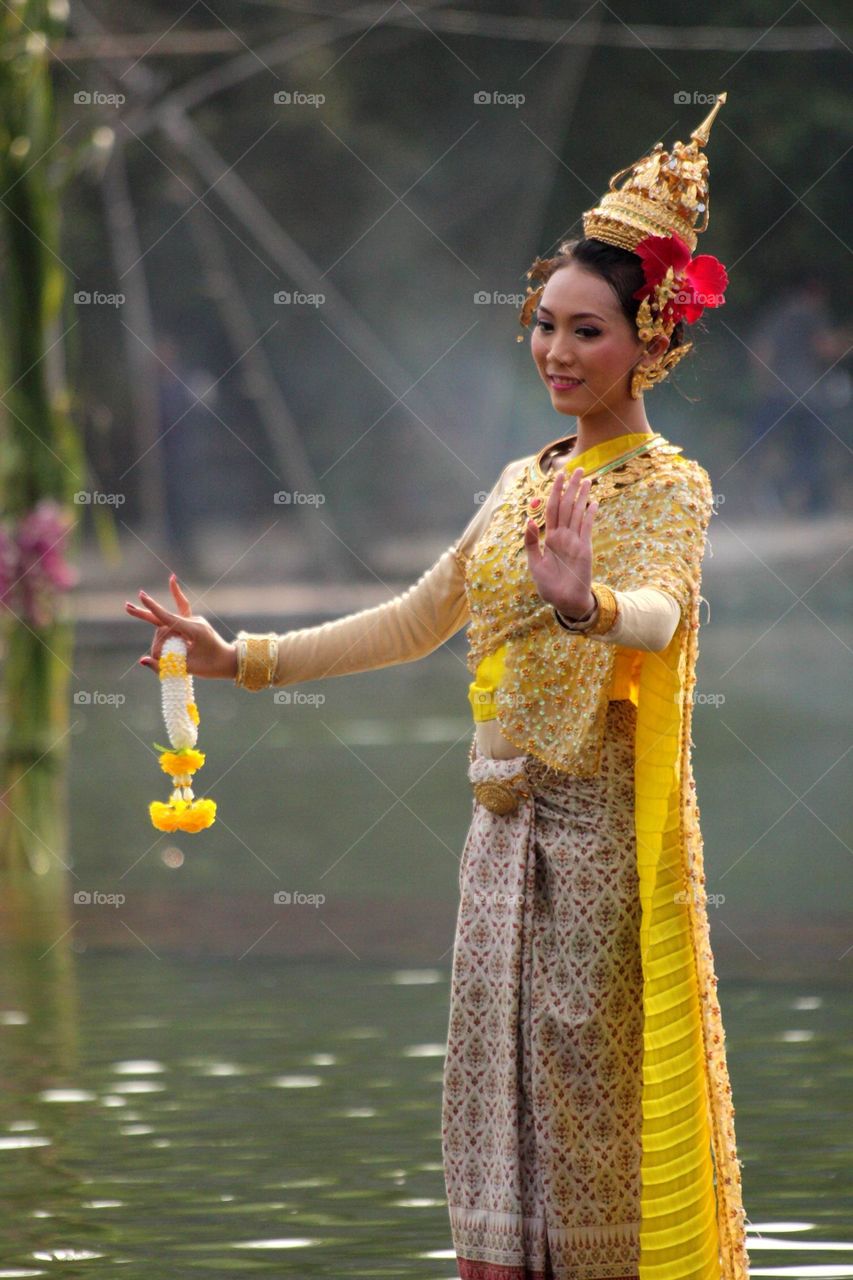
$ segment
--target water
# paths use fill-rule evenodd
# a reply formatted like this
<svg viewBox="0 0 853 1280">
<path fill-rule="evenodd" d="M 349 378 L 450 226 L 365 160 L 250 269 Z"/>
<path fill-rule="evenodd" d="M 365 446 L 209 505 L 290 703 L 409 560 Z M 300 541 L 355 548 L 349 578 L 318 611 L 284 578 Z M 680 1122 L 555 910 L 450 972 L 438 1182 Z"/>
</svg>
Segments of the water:
<svg viewBox="0 0 853 1280">
<path fill-rule="evenodd" d="M 175 1276 L 411 1277 L 440 1280 L 455 1276 L 441 1168 L 440 1092 L 449 990 L 448 969 L 402 970 L 356 962 L 310 964 L 271 958 L 230 961 L 154 959 L 149 955 L 98 952 L 75 955 L 64 998 L 67 1016 L 44 1017 L 44 1008 L 25 1009 L 14 965 L 4 965 L 0 996 L 0 1050 L 5 1085 L 0 1113 L 0 1181 L 7 1212 L 0 1238 L 0 1276 L 121 1276 L 131 1280 L 174 1280 Z M 849 1107 L 853 1069 L 853 1013 L 844 993 L 835 987 L 734 983 L 720 988 L 726 1025 L 754 1275 L 853 1276 Z"/>
<path fill-rule="evenodd" d="M 158 682 L 133 664 L 142 646 L 77 647 L 73 691 L 125 696 L 73 704 L 69 894 L 122 895 L 122 902 L 72 900 L 68 932 L 47 955 L 29 962 L 8 952 L 0 972 L 0 1195 L 0 1276 L 173 1280 L 177 1277 L 411 1277 L 445 1280 L 455 1275 L 441 1170 L 440 1094 L 460 853 L 472 808 L 464 770 L 471 735 L 462 635 L 424 662 L 304 686 L 325 700 L 284 703 L 219 682 L 199 682 L 200 746 L 208 758 L 196 788 L 220 803 L 216 826 L 196 837 L 159 837 L 148 822 L 147 803 L 168 793 L 150 743 L 162 740 Z M 813 563 L 714 575 L 713 558 L 705 563 L 713 621 L 701 631 L 693 740 L 714 948 L 728 1045 L 754 1275 L 853 1277 L 850 1114 L 853 1016 L 845 985 L 850 959 L 849 711 L 839 693 L 848 679 L 849 583 L 842 566 L 818 556 Z M 325 896 L 322 905 L 276 903 L 280 891 Z"/>
</svg>

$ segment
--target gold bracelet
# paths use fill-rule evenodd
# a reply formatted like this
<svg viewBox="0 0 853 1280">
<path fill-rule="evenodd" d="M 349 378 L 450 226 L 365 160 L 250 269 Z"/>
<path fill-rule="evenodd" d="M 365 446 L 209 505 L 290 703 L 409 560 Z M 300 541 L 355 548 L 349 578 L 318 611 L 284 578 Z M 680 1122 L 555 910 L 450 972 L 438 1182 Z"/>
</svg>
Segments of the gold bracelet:
<svg viewBox="0 0 853 1280">
<path fill-rule="evenodd" d="M 250 691 L 257 691 L 272 686 L 276 674 L 278 659 L 278 637 L 276 633 L 257 634 L 240 631 L 236 637 L 238 662 L 235 684 Z"/>
<path fill-rule="evenodd" d="M 598 602 L 598 616 L 595 623 L 585 634 L 590 635 L 600 635 L 609 631 L 615 623 L 618 613 L 617 601 L 613 591 L 603 583 L 592 581 L 591 590 Z"/>
<path fill-rule="evenodd" d="M 610 588 L 601 583 L 595 581 L 590 585 L 595 604 L 588 614 L 596 620 L 590 624 L 586 619 L 587 615 L 580 619 L 569 620 L 565 618 L 555 609 L 555 614 L 558 622 L 565 630 L 582 635 L 600 635 L 609 631 L 615 622 L 618 611 L 616 599 Z"/>
</svg>

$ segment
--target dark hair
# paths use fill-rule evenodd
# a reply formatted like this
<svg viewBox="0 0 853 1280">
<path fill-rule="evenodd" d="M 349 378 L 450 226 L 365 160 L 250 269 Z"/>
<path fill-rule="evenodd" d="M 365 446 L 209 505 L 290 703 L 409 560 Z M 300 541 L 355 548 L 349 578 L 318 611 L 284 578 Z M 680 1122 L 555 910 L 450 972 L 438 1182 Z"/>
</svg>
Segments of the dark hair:
<svg viewBox="0 0 853 1280">
<path fill-rule="evenodd" d="M 562 242 L 553 258 L 537 258 L 527 274 L 532 281 L 546 282 L 557 270 L 573 261 L 605 280 L 615 292 L 625 317 L 635 329 L 640 300 L 632 296 L 645 282 L 641 259 L 637 254 L 596 239 L 587 237 Z M 684 322 L 680 320 L 674 328 L 670 339 L 669 350 L 684 344 Z"/>
</svg>

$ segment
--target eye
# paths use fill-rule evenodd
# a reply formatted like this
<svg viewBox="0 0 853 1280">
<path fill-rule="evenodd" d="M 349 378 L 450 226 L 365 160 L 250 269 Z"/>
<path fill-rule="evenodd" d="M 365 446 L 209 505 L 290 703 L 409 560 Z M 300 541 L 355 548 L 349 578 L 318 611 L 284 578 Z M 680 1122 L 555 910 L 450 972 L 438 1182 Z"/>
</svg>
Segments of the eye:
<svg viewBox="0 0 853 1280">
<path fill-rule="evenodd" d="M 593 326 L 583 326 L 574 331 L 586 338 L 592 338 L 599 335 L 601 331 Z M 546 320 L 537 318 L 536 325 L 545 331 L 549 331 L 553 329 L 553 324 Z"/>
</svg>

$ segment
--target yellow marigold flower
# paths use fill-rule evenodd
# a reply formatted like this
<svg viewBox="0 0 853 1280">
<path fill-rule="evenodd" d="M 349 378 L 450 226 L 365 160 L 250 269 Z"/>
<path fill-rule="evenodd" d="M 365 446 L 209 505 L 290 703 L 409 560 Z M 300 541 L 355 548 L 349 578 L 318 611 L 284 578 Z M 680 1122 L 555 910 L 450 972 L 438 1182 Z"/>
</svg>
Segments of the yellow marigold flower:
<svg viewBox="0 0 853 1280">
<path fill-rule="evenodd" d="M 152 823 L 158 830 L 169 832 L 182 831 L 189 833 L 196 833 L 210 826 L 215 820 L 216 802 L 209 799 L 198 799 L 191 802 L 178 801 L 173 804 L 164 804 L 156 801 L 149 804 L 149 811 Z"/>
<path fill-rule="evenodd" d="M 173 776 L 180 776 L 193 773 L 204 765 L 206 757 L 204 753 L 192 748 L 185 748 L 178 751 L 164 751 L 158 758 L 163 771 Z"/>
<path fill-rule="evenodd" d="M 198 725 L 200 721 L 197 705 L 193 702 L 189 702 L 186 707 L 188 714 L 194 723 Z"/>
<path fill-rule="evenodd" d="M 212 825 L 215 820 L 216 802 L 211 799 L 197 799 L 187 805 L 181 816 L 180 829 L 186 832 L 195 833 Z"/>
<path fill-rule="evenodd" d="M 159 830 L 169 832 L 177 831 L 178 815 L 177 810 L 171 805 L 156 801 L 149 804 L 149 812 L 153 826 Z"/>
</svg>

